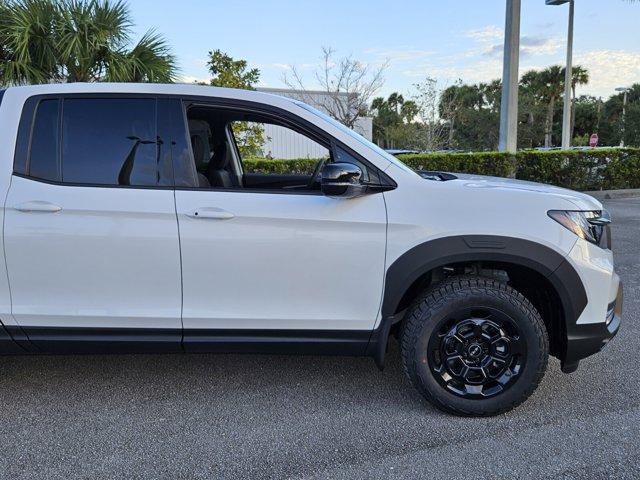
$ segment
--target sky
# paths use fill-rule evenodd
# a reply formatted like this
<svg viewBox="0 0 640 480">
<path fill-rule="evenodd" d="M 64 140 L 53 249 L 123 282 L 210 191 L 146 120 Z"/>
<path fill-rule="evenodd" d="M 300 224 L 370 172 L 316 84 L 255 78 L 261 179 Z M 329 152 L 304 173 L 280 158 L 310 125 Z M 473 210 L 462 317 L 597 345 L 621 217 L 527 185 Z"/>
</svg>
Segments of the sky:
<svg viewBox="0 0 640 480">
<path fill-rule="evenodd" d="M 414 0 L 408 1 L 349 0 L 295 1 L 289 0 L 247 1 L 197 0 L 128 0 L 135 24 L 135 32 L 140 37 L 147 29 L 154 28 L 165 36 L 178 60 L 182 81 L 207 80 L 206 60 L 208 51 L 220 49 L 236 58 L 242 58 L 261 71 L 260 87 L 284 87 L 283 77 L 294 64 L 305 79 L 305 88 L 318 87 L 313 75 L 319 64 L 323 46 L 334 49 L 337 57 L 349 56 L 374 67 L 386 63 L 385 82 L 379 94 L 387 95 L 395 90 L 410 97 L 414 85 L 428 77 L 437 78 L 441 86 L 451 85 L 460 79 L 466 82 L 487 82 L 501 77 L 505 11 L 505 0 Z M 640 82 L 640 3 L 631 4 L 623 0 L 576 0 L 574 62 L 587 68 L 592 76 L 589 85 L 580 88 L 577 93 L 607 97 L 618 87 Z M 520 75 L 530 69 L 565 63 L 568 13 L 568 5 L 546 6 L 544 0 L 522 0 Z"/>
</svg>

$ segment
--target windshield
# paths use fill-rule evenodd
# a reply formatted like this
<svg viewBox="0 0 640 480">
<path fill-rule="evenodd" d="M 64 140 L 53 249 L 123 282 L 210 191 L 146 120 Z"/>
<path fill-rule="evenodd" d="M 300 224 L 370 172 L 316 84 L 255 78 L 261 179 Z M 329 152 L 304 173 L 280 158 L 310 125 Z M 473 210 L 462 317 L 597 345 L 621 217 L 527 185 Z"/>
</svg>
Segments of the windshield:
<svg viewBox="0 0 640 480">
<path fill-rule="evenodd" d="M 379 146 L 368 140 L 353 130 L 326 114 L 302 102 L 296 101 L 294 103 L 331 124 L 363 145 L 379 154 L 389 161 L 398 166 L 404 170 L 415 174 L 415 172 L 398 159 L 381 148 Z"/>
</svg>

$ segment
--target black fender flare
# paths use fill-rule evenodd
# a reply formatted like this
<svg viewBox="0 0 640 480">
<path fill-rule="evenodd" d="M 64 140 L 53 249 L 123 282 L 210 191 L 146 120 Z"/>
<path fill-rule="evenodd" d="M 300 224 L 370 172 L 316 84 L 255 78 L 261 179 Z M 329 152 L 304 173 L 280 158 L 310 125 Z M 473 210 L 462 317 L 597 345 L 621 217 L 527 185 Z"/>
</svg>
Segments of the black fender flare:
<svg viewBox="0 0 640 480">
<path fill-rule="evenodd" d="M 368 351 L 374 358 L 378 366 L 382 368 L 391 325 L 397 321 L 397 311 L 404 294 L 411 285 L 422 276 L 433 269 L 451 264 L 475 261 L 500 262 L 526 267 L 537 272 L 549 280 L 561 300 L 566 326 L 566 331 L 571 329 L 587 304 L 587 295 L 583 284 L 578 274 L 564 256 L 551 248 L 533 241 L 512 237 L 488 235 L 463 235 L 439 238 L 416 245 L 394 261 L 387 270 L 382 305 L 382 319 L 377 329 L 373 332 Z"/>
</svg>

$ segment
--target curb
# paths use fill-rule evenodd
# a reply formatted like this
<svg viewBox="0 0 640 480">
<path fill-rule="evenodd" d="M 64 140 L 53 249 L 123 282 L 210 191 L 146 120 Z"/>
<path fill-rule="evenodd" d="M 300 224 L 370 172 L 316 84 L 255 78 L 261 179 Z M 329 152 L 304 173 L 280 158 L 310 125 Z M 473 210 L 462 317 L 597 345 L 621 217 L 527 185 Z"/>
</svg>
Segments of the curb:
<svg viewBox="0 0 640 480">
<path fill-rule="evenodd" d="M 618 199 L 629 198 L 633 198 L 640 197 L 640 189 L 622 189 L 618 190 L 609 190 L 593 191 L 589 191 L 583 192 L 594 197 L 599 200 Z"/>
</svg>

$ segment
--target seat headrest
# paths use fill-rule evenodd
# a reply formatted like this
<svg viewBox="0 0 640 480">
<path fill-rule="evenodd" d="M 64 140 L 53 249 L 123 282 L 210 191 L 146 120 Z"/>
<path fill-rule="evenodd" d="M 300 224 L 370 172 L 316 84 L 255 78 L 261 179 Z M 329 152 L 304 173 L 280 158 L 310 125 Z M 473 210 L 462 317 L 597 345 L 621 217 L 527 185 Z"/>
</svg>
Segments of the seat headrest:
<svg viewBox="0 0 640 480">
<path fill-rule="evenodd" d="M 189 120 L 188 124 L 190 136 L 194 158 L 197 168 L 203 167 L 209 162 L 211 154 L 209 139 L 211 135 L 211 130 L 208 122 L 201 120 Z"/>
<path fill-rule="evenodd" d="M 226 168 L 228 161 L 227 149 L 227 145 L 225 141 L 215 143 L 213 150 L 213 154 L 210 161 L 210 169 L 222 170 Z"/>
</svg>

